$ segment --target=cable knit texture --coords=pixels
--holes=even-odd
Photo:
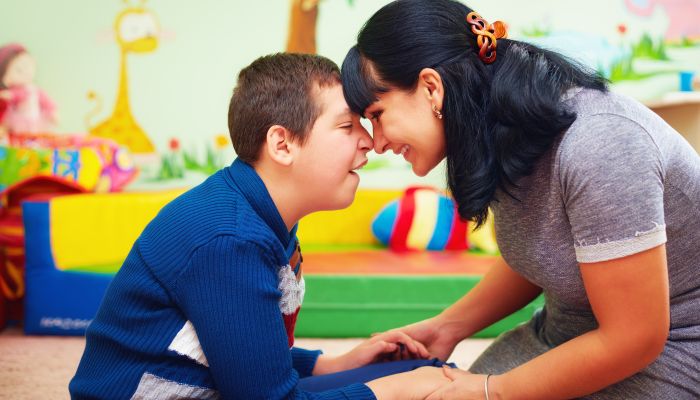
[[[288,263],[296,247],[296,227],[289,233],[262,180],[248,164],[236,159],[231,166],[220,171],[164,207],[136,241],[123,265],[108,289],[97,315],[86,332],[86,348],[75,376],[69,386],[72,398],[134,398],[165,399],[198,398],[217,399],[375,399],[367,386],[358,384],[320,393],[304,392],[296,388],[299,378],[310,375],[320,352],[288,347],[290,342],[283,313],[297,312],[303,296],[303,280],[296,281]]]

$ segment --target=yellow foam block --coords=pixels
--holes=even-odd
[[[377,243],[371,231],[371,223],[379,211],[391,201],[399,198],[403,192],[399,190],[373,190],[367,189],[358,191],[351,206],[342,210],[318,212],[309,215],[300,220],[298,234],[301,244],[325,245],[330,244],[372,244]]]
[[[181,189],[160,192],[105,194],[91,194],[59,197],[51,200],[51,230],[50,234],[54,258],[57,268],[65,270],[78,267],[117,264],[124,260],[136,239],[148,223],[152,220],[162,207],[183,192]]]
[[[474,222],[469,221],[469,227],[468,240],[472,246],[477,248],[489,254],[498,254],[499,250],[496,239],[493,214],[490,210],[487,219],[483,225],[478,230],[473,230],[476,225]]]
[[[89,266],[118,265],[124,260],[138,236],[163,206],[182,193],[182,189],[172,191],[143,193],[91,194],[58,197],[51,201],[51,237],[54,259],[58,269],[67,270]],[[371,232],[371,223],[378,211],[391,201],[400,197],[403,192],[392,190],[360,190],[357,194],[352,205],[344,210],[331,211],[314,213],[304,218],[300,223],[298,234],[302,243],[323,245],[346,244],[352,245],[377,243]]]

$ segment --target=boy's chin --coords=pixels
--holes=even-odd
[[[357,189],[357,186],[356,186],[350,190],[347,189],[341,192],[337,192],[333,198],[333,200],[323,205],[323,210],[337,210],[344,209],[348,207],[353,203]]]

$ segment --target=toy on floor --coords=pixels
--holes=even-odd
[[[35,61],[22,45],[14,43],[0,47],[0,97],[5,105],[0,107],[4,109],[0,123],[6,132],[16,134],[46,132],[51,130],[56,121],[56,108],[54,103],[45,92],[34,83],[36,67]]]
[[[438,251],[445,250],[461,251],[469,249],[477,249],[489,254],[498,254],[498,249],[493,232],[492,222],[488,222],[478,230],[470,232],[470,224],[460,219],[453,200],[435,189],[428,187],[409,187],[401,198],[391,202],[378,213],[372,224],[372,232],[379,241],[395,251],[426,250]]]

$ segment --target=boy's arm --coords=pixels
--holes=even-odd
[[[322,359],[321,355],[324,353],[319,350],[309,350],[296,347],[291,348],[292,366],[298,373],[301,378],[307,377],[313,375],[313,371],[316,366],[318,361]]]
[[[279,305],[281,293],[278,289],[277,267],[261,245],[241,241],[229,236],[220,236],[201,246],[193,255],[187,269],[179,278],[174,289],[174,295],[181,308],[194,327],[216,386],[222,398],[311,399],[375,399],[374,395],[367,386],[359,384],[320,393],[302,392],[295,388],[300,375],[294,368]]]

